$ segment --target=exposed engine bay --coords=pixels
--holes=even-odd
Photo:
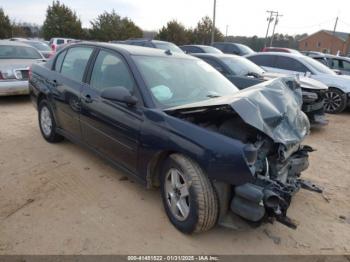
[[[196,105],[191,107],[172,109],[169,113],[175,116],[210,130],[240,141],[244,143],[243,154],[253,176],[253,182],[240,185],[232,186],[232,192],[230,198],[230,208],[232,212],[248,221],[257,222],[274,219],[292,228],[296,228],[296,224],[286,216],[293,196],[301,187],[306,188],[305,181],[300,179],[301,172],[309,167],[308,154],[314,150],[310,147],[300,144],[309,132],[310,124],[305,114],[301,110],[302,100],[300,88],[294,89],[293,80],[289,79],[270,81],[268,86],[264,83],[241,91],[228,103],[227,98],[223,101],[218,101],[208,106]]]

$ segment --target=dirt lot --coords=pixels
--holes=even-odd
[[[124,175],[111,167],[95,155],[78,146],[67,141],[56,145],[47,144],[40,135],[37,123],[37,114],[27,97],[0,98],[0,254],[162,254],[166,253],[217,254],[329,254],[350,253],[350,111],[337,116],[329,116],[330,125],[322,130],[314,130],[306,142],[317,149],[311,156],[311,166],[303,175],[325,188],[325,196],[302,190],[296,196],[289,212],[290,216],[301,223],[296,231],[277,223],[264,225],[255,229],[230,230],[219,227],[205,234],[189,236],[179,233],[168,221],[163,209],[158,190],[149,191],[137,184],[125,179]]]

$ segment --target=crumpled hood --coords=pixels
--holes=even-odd
[[[261,131],[271,138],[274,142],[286,145],[293,145],[300,142],[309,134],[310,126],[308,118],[301,110],[302,98],[301,89],[295,87],[295,77],[286,77],[272,80],[256,85],[240,91],[230,96],[221,97],[181,106],[168,109],[165,111],[189,112],[199,110],[204,110],[207,108],[229,105],[242,119],[247,124]]]
[[[327,90],[328,88],[328,86],[319,81],[316,80],[308,77],[302,76],[298,76],[299,78],[299,83],[302,88],[318,90]],[[280,73],[269,72],[265,72],[263,75],[263,76],[265,80],[269,80],[282,77],[287,77],[288,75]]]

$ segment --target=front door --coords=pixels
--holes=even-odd
[[[100,50],[96,58],[94,65],[91,70],[91,77],[88,85],[83,88],[81,93],[82,103],[81,126],[84,141],[96,150],[113,161],[132,172],[135,173],[137,162],[137,154],[140,128],[143,118],[142,110],[139,105],[129,106],[124,103],[111,101],[101,98],[100,94],[104,89],[113,87],[122,86],[128,89],[132,92],[136,92],[136,85],[132,75],[127,64],[121,56],[115,52]]]

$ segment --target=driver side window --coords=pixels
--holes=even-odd
[[[107,88],[121,86],[126,88],[132,92],[134,88],[134,81],[130,73],[126,64],[122,58],[118,56],[105,51],[101,50],[98,55],[96,60],[94,66],[91,76],[90,85],[94,90],[102,91]]]

